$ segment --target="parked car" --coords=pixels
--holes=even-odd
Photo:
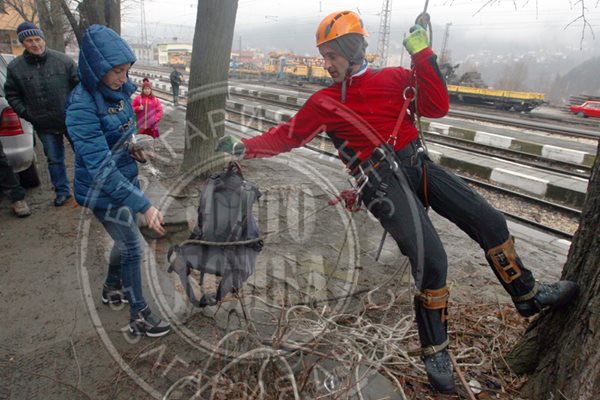
[[[586,118],[589,117],[595,117],[600,118],[600,101],[587,101],[581,105],[574,105],[570,106],[570,111],[578,116]]]
[[[4,54],[0,54],[0,139],[9,163],[13,168],[14,172],[18,173],[23,187],[34,187],[39,186],[40,181],[36,165],[36,157],[34,149],[35,142],[33,126],[28,122],[20,118],[9,105],[5,97],[4,88],[7,72],[7,65],[15,57],[12,55]]]

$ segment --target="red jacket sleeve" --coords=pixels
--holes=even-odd
[[[323,119],[315,100],[315,95],[312,95],[304,105],[287,123],[281,124],[256,137],[243,139],[242,140],[246,148],[244,158],[258,158],[271,157],[284,152],[288,152],[295,148],[301,147],[310,141],[317,135],[325,130]]]
[[[135,112],[138,112],[139,107],[141,104],[141,96],[139,95],[137,96],[136,96],[132,103],[132,107]]]
[[[418,92],[417,101],[419,113],[424,117],[439,118],[445,116],[449,110],[449,100],[447,88],[437,63],[437,57],[430,48],[426,48],[413,56]]]

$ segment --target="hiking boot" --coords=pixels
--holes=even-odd
[[[64,205],[71,199],[71,195],[57,195],[54,201],[54,205],[57,207],[60,207]]]
[[[116,287],[112,287],[105,284],[104,283],[102,291],[102,303],[106,305],[111,304],[115,304],[128,303],[128,301],[122,290],[122,286]]]
[[[168,333],[171,327],[168,322],[163,321],[150,311],[149,306],[147,306],[138,313],[136,318],[130,320],[129,327],[131,334],[138,336],[159,337]]]
[[[538,291],[532,299],[521,302],[515,302],[515,306],[520,315],[527,317],[533,316],[543,310],[556,307],[560,307],[569,304],[576,296],[579,288],[575,282],[564,280],[551,284],[540,283]]]
[[[27,203],[23,200],[19,200],[12,203],[12,209],[15,215],[20,218],[23,218],[31,215],[31,211]]]
[[[442,393],[446,394],[455,392],[455,384],[453,374],[453,368],[447,349],[442,350],[429,356],[423,356],[422,359],[425,365],[428,379],[434,389]]]

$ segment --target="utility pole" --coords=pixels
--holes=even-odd
[[[447,23],[445,29],[445,30],[442,47],[440,54],[440,63],[438,64],[442,65],[448,62],[449,62],[448,51],[447,45],[448,45],[450,27],[453,23]]]
[[[380,22],[378,43],[377,52],[378,57],[376,63],[380,67],[385,67],[387,64],[388,52],[389,46],[390,28],[391,14],[392,0],[383,0],[382,10],[380,16]]]
[[[141,41],[143,45],[147,45],[148,43],[146,20],[145,9],[144,0],[140,0],[141,10]]]

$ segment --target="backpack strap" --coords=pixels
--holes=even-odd
[[[213,207],[213,198],[215,189],[222,181],[219,175],[216,174],[211,176],[204,189],[204,192],[201,196],[201,211],[203,215],[202,224],[202,236],[204,239],[211,240],[213,235],[215,226],[214,218],[212,217]]]
[[[189,281],[190,270],[191,270],[181,253],[181,247],[174,245],[169,248],[168,253],[168,260],[170,261],[171,254],[176,253],[176,258],[171,262],[167,271],[170,273],[175,271],[179,277],[182,286],[190,302],[197,307],[204,307],[208,305],[215,305],[217,302],[214,296],[204,294],[199,300],[196,296]],[[204,278],[204,272],[200,271],[201,272],[199,285],[202,286]]]
[[[232,226],[229,238],[227,239],[230,241],[237,241],[247,239],[242,237],[244,230],[244,226],[247,222],[248,215],[250,212],[249,208],[251,207],[252,201],[252,193],[253,189],[248,183],[244,181],[241,187],[240,199],[240,203],[235,224]]]

